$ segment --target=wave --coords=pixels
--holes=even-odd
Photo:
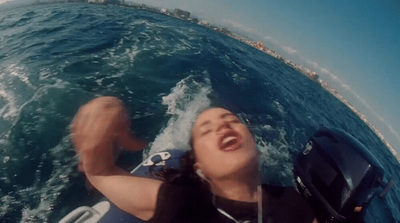
[[[0,84],[0,99],[4,99],[2,100],[4,101],[0,100],[2,107],[0,110],[0,117],[4,120],[11,120],[11,119],[16,117],[18,112],[18,107],[15,100],[15,96],[12,93],[8,92],[2,84]]]
[[[292,170],[293,166],[292,156],[290,153],[290,148],[289,144],[286,140],[286,131],[282,128],[272,129],[272,127],[268,125],[263,126],[264,130],[276,132],[277,134],[276,140],[268,141],[263,137],[259,135],[255,136],[257,144],[257,147],[261,154],[259,158],[259,165],[261,182],[270,184],[275,185],[284,185],[288,186],[290,185],[294,186]]]
[[[4,69],[0,69],[0,78],[3,82],[0,82],[0,121],[2,125],[10,125],[18,116],[20,108],[24,102],[30,98],[32,93],[37,89],[30,81],[27,74],[26,68],[12,64]],[[13,89],[24,89],[17,92]],[[0,137],[2,132],[0,127]]]
[[[3,171],[0,176],[1,185],[0,194],[1,205],[0,210],[0,223],[3,217],[8,221],[13,221],[18,218],[22,222],[48,222],[50,217],[55,215],[52,210],[60,207],[60,195],[71,187],[70,179],[77,178],[77,172],[75,168],[77,162],[70,139],[69,130],[69,123],[76,106],[70,104],[80,104],[79,100],[76,100],[76,96],[85,94],[81,90],[73,89],[69,83],[56,79],[53,84],[44,86],[38,89],[34,95],[18,109],[17,118],[6,137],[0,139],[1,151],[1,161],[0,166]]]
[[[21,222],[47,222],[51,212],[57,204],[60,195],[68,186],[71,178],[76,172],[75,168],[77,161],[74,156],[69,156],[67,149],[72,147],[69,134],[68,136],[64,136],[59,144],[44,154],[42,163],[49,155],[51,157],[53,169],[46,181],[42,182],[40,181],[42,172],[41,173],[40,166],[36,172],[37,177],[35,183],[30,187],[17,192],[22,199],[28,201],[34,197],[39,201],[37,205],[33,206],[28,202],[24,202],[22,214]]]
[[[149,154],[168,149],[189,149],[189,142],[191,133],[191,129],[198,114],[210,106],[210,100],[207,96],[212,92],[210,81],[206,72],[201,75],[190,75],[178,82],[174,88],[172,88],[170,94],[162,98],[162,104],[167,106],[166,114],[171,116],[166,125],[151,145]]]

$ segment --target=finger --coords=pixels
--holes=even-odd
[[[71,123],[71,139],[76,149],[79,149],[78,144],[79,144],[80,136],[82,133],[82,126],[86,125],[85,124],[85,116],[87,116],[86,111],[86,105],[82,106],[81,106],[78,111]]]
[[[71,123],[71,131],[75,131],[77,128],[78,123],[80,122],[81,118],[85,105],[84,105],[82,106],[78,109],[78,110]]]
[[[121,108],[120,106],[117,116],[117,124],[116,129],[118,133],[125,132],[130,130],[130,120],[127,113],[125,108],[122,106]]]

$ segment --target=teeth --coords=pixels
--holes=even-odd
[[[226,137],[222,142],[222,144],[226,144],[233,140],[237,139],[236,138],[235,136],[228,136],[230,137]]]

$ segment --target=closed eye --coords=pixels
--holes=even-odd
[[[226,120],[230,123],[240,123],[242,122],[238,119],[232,119],[230,120]]]
[[[209,129],[201,133],[202,136],[207,134],[211,132],[213,130]]]

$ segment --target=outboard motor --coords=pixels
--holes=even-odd
[[[373,197],[378,191],[379,187],[384,186],[382,180],[384,173],[383,167],[361,143],[349,134],[339,129],[330,129],[323,127],[310,138],[302,153],[298,155],[294,163],[294,167],[293,171],[297,187],[299,191],[311,204],[314,208],[317,218],[320,223],[341,222],[364,222],[363,218],[366,210]],[[392,179],[381,194],[381,197],[385,195],[393,185]]]

